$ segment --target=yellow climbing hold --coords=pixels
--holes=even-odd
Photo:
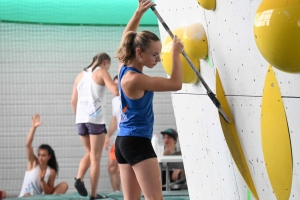
[[[201,23],[196,23],[189,25],[185,30],[183,36],[183,40],[185,47],[185,52],[192,56],[199,59],[205,59],[208,53],[208,46],[207,37],[204,29]]]
[[[170,76],[172,71],[172,44],[173,42],[170,36],[168,36],[163,43],[162,52],[161,58],[163,67],[167,74]],[[194,83],[198,82],[198,78],[184,57],[181,55],[180,57],[182,65],[183,71],[183,83]],[[177,35],[183,42],[183,35],[186,28],[187,27],[182,27],[172,31],[174,35]],[[190,58],[196,69],[198,72],[200,69],[200,64],[199,60],[188,53],[187,54],[189,58]]]
[[[233,159],[237,167],[248,187],[256,199],[259,199],[256,190],[254,183],[247,164],[246,160],[235,126],[227,101],[225,96],[220,77],[218,73],[218,70],[216,70],[216,95],[224,110],[228,115],[228,116],[232,121],[231,123],[227,123],[227,121],[223,118],[221,114],[219,112],[219,117],[224,136],[229,149]]]
[[[262,55],[271,65],[280,70],[285,72],[294,73],[300,73],[300,24],[300,0],[263,0],[258,9],[257,9],[254,26],[254,30],[255,40],[258,48]]]
[[[216,4],[216,0],[197,0],[200,6],[201,6],[205,9],[210,10],[215,10]]]
[[[262,98],[261,115],[261,128],[262,146],[266,167],[271,184],[274,192],[277,199],[289,199],[291,191],[292,179],[293,174],[292,161],[292,153],[288,125],[285,112],[284,105],[282,100],[279,86],[274,72],[271,65],[269,66],[265,82],[263,94]]]

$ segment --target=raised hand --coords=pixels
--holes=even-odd
[[[183,51],[184,47],[183,43],[181,42],[179,38],[175,35],[174,36],[173,40],[172,49],[173,53],[179,53],[179,54]]]
[[[104,147],[107,151],[108,150],[110,145],[110,138],[108,137],[105,138]]]
[[[45,173],[46,175],[46,170],[42,170],[44,171],[40,170],[38,174],[41,182],[44,181]]]
[[[157,5],[155,4],[150,0],[139,0],[139,5],[137,10],[142,14],[143,14],[151,7]]]
[[[36,128],[37,127],[43,123],[41,122],[40,121],[40,115],[39,114],[35,114],[32,118],[32,127]]]

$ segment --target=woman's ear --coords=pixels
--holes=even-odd
[[[108,66],[109,62],[106,60],[104,60],[103,63],[104,66]]]
[[[107,61],[108,70],[111,66],[111,61]]]
[[[104,60],[101,65],[103,67],[108,70],[110,66],[110,62],[108,60]]]
[[[140,58],[141,56],[142,51],[139,47],[137,48],[136,49],[136,58]]]

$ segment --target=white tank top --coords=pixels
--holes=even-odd
[[[117,131],[119,131],[119,125],[121,117],[120,110],[121,110],[120,106],[121,106],[120,96],[117,96],[113,98],[112,101],[112,115],[116,117],[117,121]]]
[[[119,132],[120,128],[119,129],[119,125],[121,118],[121,105],[120,96],[117,96],[113,98],[112,101],[112,115],[116,117],[117,121],[117,133]],[[114,142],[116,139],[115,135],[113,138],[112,136]]]
[[[93,81],[92,76],[93,75],[92,68],[90,68],[86,70],[88,71],[83,71],[83,76],[80,82],[79,82],[77,86],[78,96],[76,112],[76,124],[79,123],[88,123],[101,124],[105,124],[105,107],[106,105],[105,100],[106,102],[105,93],[106,87],[104,86],[99,85]],[[94,72],[100,69],[100,67],[97,67],[94,71]]]
[[[30,171],[26,171],[25,174],[24,179],[19,197],[23,197],[25,193],[30,193],[31,196],[42,194],[43,192],[41,185],[39,176],[38,174],[40,170],[40,166],[38,164],[37,167]],[[48,182],[50,175],[50,168],[51,167],[47,166],[46,173],[44,179],[46,183]]]

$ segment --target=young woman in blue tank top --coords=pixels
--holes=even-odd
[[[144,66],[152,68],[160,61],[160,57],[162,45],[158,37],[153,33],[149,31],[143,31],[136,33],[141,17],[151,6],[155,5],[150,0],[140,1],[137,9],[124,31],[120,48],[118,49],[117,56],[120,62],[119,75],[119,89],[121,101],[121,121],[119,125],[120,130],[117,136],[115,151],[116,157],[119,164],[123,194],[125,200],[130,200],[141,199],[141,190],[147,199],[153,199],[158,200],[162,199],[161,182],[160,170],[156,155],[151,144],[153,129],[154,117],[152,105],[153,96],[155,91],[176,91],[181,89],[182,85],[182,70],[181,66],[180,55],[183,49],[183,45],[177,37],[174,37],[172,49],[172,72],[170,78],[156,77],[150,77],[142,73]]]

